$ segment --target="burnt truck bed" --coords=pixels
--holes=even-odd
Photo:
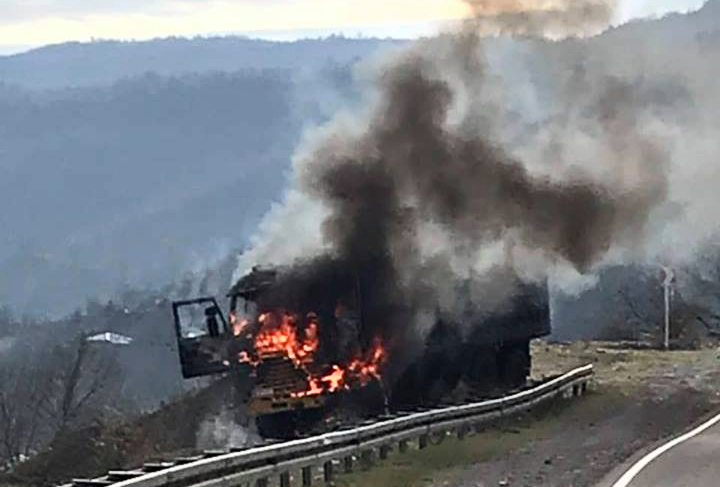
[[[519,284],[519,291],[496,309],[488,313],[482,313],[477,317],[471,317],[471,330],[467,341],[477,345],[488,344],[501,345],[505,343],[510,343],[529,340],[546,336],[551,333],[551,319],[550,314],[549,291],[546,283],[540,284]]]
[[[536,284],[521,284],[517,293],[493,310],[468,315],[465,321],[440,318],[425,339],[423,350],[400,376],[392,389],[392,404],[399,408],[407,408],[419,404],[431,404],[440,402],[460,384],[464,383],[477,392],[497,392],[520,387],[525,384],[531,368],[530,341],[551,334],[549,291],[546,283]]]

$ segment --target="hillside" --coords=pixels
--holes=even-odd
[[[205,268],[246,243],[258,220],[286,186],[285,173],[304,127],[323,122],[340,106],[358,97],[350,75],[354,62],[395,41],[333,38],[282,43],[231,37],[223,38],[165,39],[143,42],[99,42],[50,46],[17,55],[0,57],[0,205],[7,210],[0,215],[0,227],[7,229],[0,237],[0,299],[20,313],[59,316],[82,304],[88,296],[111,297],[121,286],[165,285],[187,272]]]
[[[38,89],[109,84],[121,78],[138,76],[150,72],[165,76],[214,71],[230,72],[246,69],[288,69],[314,73],[331,64],[343,65],[371,55],[380,49],[403,45],[407,41],[374,39],[352,39],[334,36],[324,39],[305,39],[292,42],[276,42],[232,36],[222,37],[170,38],[139,42],[99,41],[88,43],[74,42],[47,46],[11,56],[0,56],[0,80],[8,84]],[[37,72],[44,72],[45,76],[37,76]]]

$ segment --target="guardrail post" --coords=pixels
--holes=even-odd
[[[408,444],[407,440],[400,440],[398,444],[398,449],[400,453],[404,453],[407,452],[408,448]]]
[[[347,473],[351,473],[353,470],[353,457],[354,456],[350,455],[343,458],[344,472]]]
[[[467,429],[466,425],[462,425],[457,428],[457,437],[460,441],[465,439],[467,433]]]
[[[419,449],[423,449],[427,447],[428,443],[428,436],[427,434],[423,434],[419,436],[418,441],[418,445]]]
[[[261,477],[256,480],[256,487],[268,487],[268,478],[266,477]]]
[[[313,467],[311,466],[307,466],[302,468],[302,486],[305,487],[310,487],[312,486],[313,478]]]
[[[290,473],[286,471],[285,472],[281,472],[280,477],[280,487],[290,487]]]
[[[583,381],[581,384],[581,394],[583,394],[584,395],[587,391],[587,385],[588,385],[587,381]]]
[[[361,452],[361,461],[363,469],[368,469],[372,466],[373,462],[374,452],[372,449],[368,449]]]
[[[324,480],[327,484],[328,483],[332,482],[334,477],[333,465],[332,461],[328,461],[323,464],[323,472]]]
[[[383,460],[387,459],[388,456],[390,451],[390,446],[388,445],[381,445],[379,449],[379,457],[382,461]]]
[[[580,388],[578,384],[573,384],[572,389],[572,395],[575,396],[579,396],[580,394]]]

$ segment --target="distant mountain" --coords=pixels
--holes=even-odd
[[[225,256],[229,249],[244,246],[261,216],[286,185],[285,174],[304,127],[325,121],[340,107],[358,98],[350,73],[355,62],[403,41],[335,38],[280,43],[225,36],[221,38],[164,39],[142,42],[108,41],[54,45],[11,56],[0,56],[0,228],[0,304],[11,303],[20,312],[60,315],[73,309],[89,296],[109,296],[121,285],[162,285]]]
[[[204,265],[231,249],[243,246],[261,216],[286,185],[285,174],[304,125],[323,121],[337,104],[336,99],[351,97],[353,87],[345,83],[349,66],[317,72],[314,79],[296,77],[290,70],[257,70],[172,77],[150,75],[118,82],[106,88],[84,88],[47,93],[21,93],[0,95],[0,208],[0,301],[21,306],[21,311],[60,312],[70,311],[88,293],[106,294],[122,282],[141,284],[170,282],[188,269]]]
[[[229,36],[208,38],[170,38],[139,42],[99,41],[88,43],[73,42],[49,46],[10,56],[0,56],[0,81],[33,89],[44,89],[71,86],[108,85],[121,78],[138,76],[150,72],[166,76],[200,72],[221,71],[229,72],[247,69],[272,69],[279,68],[314,73],[329,64],[348,64],[391,46],[401,46],[408,41],[372,39],[352,39],[334,36],[324,39],[309,39],[290,42],[277,42]]]

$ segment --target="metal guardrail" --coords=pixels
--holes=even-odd
[[[181,459],[169,464],[145,465],[143,470],[109,472],[106,477],[90,480],[74,480],[75,487],[220,487],[233,487],[255,483],[257,487],[267,487],[270,476],[278,476],[280,487],[290,487],[290,471],[300,471],[303,487],[312,486],[314,474],[322,469],[322,477],[327,483],[334,478],[335,461],[341,460],[346,471],[351,471],[353,459],[358,457],[368,459],[377,451],[383,459],[396,444],[401,452],[407,449],[409,440],[417,440],[419,449],[427,446],[431,435],[445,435],[455,431],[461,439],[472,428],[478,429],[490,422],[531,408],[558,396],[569,397],[583,395],[593,375],[593,365],[588,365],[573,370],[534,388],[497,399],[435,409],[419,413],[405,414],[375,423],[307,438],[262,446],[234,452],[208,452],[203,456]]]

